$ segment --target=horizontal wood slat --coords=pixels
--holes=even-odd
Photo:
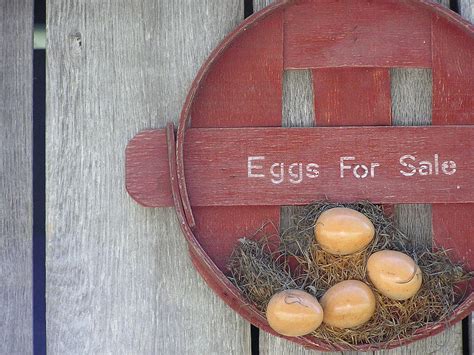
[[[474,158],[471,154],[474,142],[474,128],[467,126],[450,126],[446,127],[350,127],[292,128],[188,129],[184,154],[187,185],[191,204],[195,206],[272,205],[304,204],[322,198],[340,201],[367,199],[377,203],[449,203],[474,201],[474,187],[468,183],[474,173]],[[127,169],[127,185],[129,191],[137,190],[136,185],[150,183],[144,180],[131,180],[133,170]],[[157,166],[146,165],[135,160],[133,168],[154,170]],[[280,165],[273,167],[275,176],[271,174],[271,166],[275,163],[284,163],[284,179],[280,182]],[[141,148],[141,139],[131,141],[128,152]],[[292,163],[302,163],[302,182],[295,174],[300,170],[299,165],[294,165],[292,171],[287,170]],[[422,161],[431,161],[431,175],[428,168],[419,169]],[[251,172],[249,177],[249,157],[266,157],[251,159]],[[341,157],[346,157],[343,170],[341,166]],[[456,165],[454,174],[450,161],[454,161]],[[341,168],[344,172],[344,177],[340,178]],[[154,176],[151,172],[142,176]],[[316,174],[319,170],[319,177],[311,177]]]
[[[431,15],[424,7],[418,6],[413,2],[396,0],[382,1],[369,1],[355,0],[349,1],[319,0],[317,1],[301,1],[289,7],[285,12],[285,68],[292,69],[363,66],[368,67],[431,67]]]
[[[158,129],[144,131],[135,136],[131,142],[127,147],[126,153],[126,187],[129,194],[138,202],[142,205],[148,207],[160,206],[163,207],[170,207],[174,205],[171,191],[168,152],[165,129]],[[136,147],[135,142],[140,142],[139,149],[135,149]],[[137,182],[131,185],[131,181]]]

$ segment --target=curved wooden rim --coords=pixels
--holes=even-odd
[[[474,308],[474,295],[472,291],[465,301],[458,307],[450,318],[444,322],[430,325],[419,329],[412,337],[398,341],[394,341],[387,343],[367,344],[351,347],[338,344],[329,344],[310,336],[300,337],[285,337],[275,332],[271,329],[263,316],[252,306],[246,303],[238,289],[232,284],[206,253],[196,238],[193,231],[195,224],[187,191],[184,169],[184,160],[183,155],[185,134],[190,122],[190,111],[197,92],[201,84],[217,59],[239,35],[273,13],[290,5],[293,1],[281,0],[263,9],[245,20],[236,28],[214,49],[197,74],[188,92],[180,117],[176,140],[174,136],[174,127],[171,123],[167,128],[168,149],[170,169],[170,176],[173,198],[181,229],[188,242],[190,255],[196,268],[207,283],[228,305],[252,324],[274,335],[297,343],[309,348],[325,351],[357,350],[362,351],[389,349],[408,344],[421,339],[438,333],[470,314]],[[453,12],[439,4],[428,0],[408,0],[417,3],[474,35],[474,26]]]
[[[184,170],[184,162],[183,155],[185,132],[189,125],[189,115],[192,104],[198,89],[215,61],[237,37],[249,28],[255,26],[258,22],[274,12],[287,6],[289,1],[278,1],[246,19],[228,35],[222,41],[211,53],[198,72],[191,86],[185,101],[180,117],[177,135],[177,169],[179,189],[182,193],[186,218],[193,229],[195,225],[191,206],[189,201],[186,184]]]

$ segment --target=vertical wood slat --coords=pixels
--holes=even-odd
[[[474,24],[474,0],[459,0],[458,2],[460,15],[467,20]],[[474,313],[469,316],[468,321],[467,341],[464,343],[468,345],[468,349],[464,349],[466,354],[467,353],[471,354],[474,353]],[[471,208],[470,208],[472,213],[472,206]],[[472,220],[472,214],[471,217]]]
[[[32,143],[33,47],[33,2],[25,0],[14,1],[0,0],[0,278],[1,282],[0,293],[0,354],[31,354],[33,349],[32,272]]]
[[[391,108],[391,81],[390,70],[386,68],[329,68],[325,69],[312,69],[313,78],[312,79],[315,111],[315,120],[316,126],[344,126],[373,125],[390,125],[392,121]],[[361,352],[345,352],[349,354],[358,354]]]
[[[474,60],[474,46],[465,44],[474,41],[474,35],[461,30],[456,26],[442,18],[433,18],[433,25],[432,45],[433,51],[433,125],[473,124],[474,106],[474,74],[473,70]],[[433,208],[433,230],[435,243],[450,250],[453,245],[457,245],[456,252],[451,252],[451,257],[458,261],[466,263],[470,270],[474,270],[474,262],[468,252],[474,248],[474,238],[465,237],[474,234],[474,226],[472,222],[474,214],[474,204],[435,204]]]
[[[191,111],[191,127],[253,127],[280,126],[282,111],[283,40],[282,29],[283,25],[282,12],[278,11],[259,21],[258,32],[253,28],[249,28],[237,38],[213,64],[211,71],[207,74],[196,94]],[[252,234],[262,226],[264,220],[272,223],[266,226],[269,233],[274,233],[273,225],[278,229],[281,208],[273,206],[256,207],[250,206],[233,206],[231,207],[194,207],[193,212],[196,224],[195,229],[195,236],[206,252],[221,270],[227,272],[227,263],[238,239]],[[188,189],[191,200],[193,193]]]
[[[47,127],[47,261],[47,345],[49,353],[210,354],[223,353],[250,354],[250,327],[213,294],[192,267],[185,242],[172,209],[145,209],[130,199],[124,188],[124,150],[127,142],[136,132],[147,128],[164,127],[167,121],[177,121],[187,91],[200,65],[223,36],[243,19],[243,1],[233,0],[217,3],[203,0],[163,1],[148,0],[123,2],[82,0],[78,1],[48,0]]]
[[[474,23],[474,1],[472,0],[460,0],[458,1],[459,7],[459,11],[461,16],[472,23]]]
[[[459,0],[460,15],[472,23],[474,23],[474,0]],[[468,343],[469,348],[467,352],[471,354],[474,353],[474,314],[470,314],[468,321],[468,338],[469,336]]]
[[[312,76],[308,69],[303,71],[287,71],[284,73],[283,88],[283,110],[282,125],[286,127],[310,127],[314,125],[314,107],[313,96],[311,88]],[[334,353],[326,353],[307,350],[301,346],[281,338],[275,337],[265,332],[260,331],[259,340],[259,351],[261,355],[280,354],[310,355],[325,354],[330,355]],[[289,224],[292,213],[296,212],[298,208],[289,206],[281,208],[280,223],[283,228]],[[272,3],[274,0],[253,0],[254,12],[258,11]]]
[[[348,126],[371,125],[391,125],[391,119],[390,70],[385,68],[324,68],[322,69],[312,69],[316,126]]]

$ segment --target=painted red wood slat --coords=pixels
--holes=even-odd
[[[433,16],[433,83],[433,124],[439,125],[452,124],[474,124],[474,44],[474,33],[461,30],[460,26],[448,21],[444,18]],[[465,44],[470,42],[470,46]]]
[[[285,11],[285,68],[299,69],[333,67],[431,67],[430,13],[427,7],[412,1],[395,0],[383,1],[351,0],[345,1],[331,0],[309,0],[296,2]]]
[[[391,125],[391,94],[389,69],[381,68],[324,68],[312,70],[315,113],[316,125],[321,127],[334,126],[387,125]]]
[[[312,70],[314,103],[315,107],[315,126],[334,126],[391,125],[391,93],[390,70],[386,68],[356,68],[321,68]],[[394,206],[386,204],[383,206],[385,215],[393,215]]]
[[[189,196],[192,205],[198,205],[203,201],[217,205],[255,204],[264,205],[300,205],[325,197],[337,201],[348,201],[368,199],[376,203],[402,203],[469,202],[474,201],[474,186],[469,183],[474,173],[474,128],[467,126],[452,127],[356,127],[300,128],[192,129],[188,131],[184,152]],[[418,172],[412,176],[403,176],[400,170],[411,174],[412,168],[400,165],[400,158],[405,155],[414,155],[416,162],[407,157],[403,163],[417,166],[422,161],[430,161],[435,165],[435,154],[438,154],[438,175],[433,167],[433,175],[421,176]],[[345,169],[345,177],[340,179],[340,157],[355,157],[354,161],[347,160],[345,165],[367,164],[369,173],[367,178],[356,178],[352,171]],[[298,176],[290,180],[289,165],[293,163],[302,163],[302,182]],[[310,179],[305,172],[309,163],[319,164],[320,177]],[[457,171],[452,175],[447,175],[442,172],[443,161],[455,161]],[[271,175],[272,164],[284,164],[284,180]],[[248,178],[248,156],[255,157],[266,157],[253,160],[251,174],[263,176]],[[370,166],[372,162],[380,164],[374,168],[374,178],[370,177]],[[364,167],[358,167],[358,175],[365,174]],[[274,172],[279,174],[280,166],[274,165]],[[450,174],[451,165],[447,163],[445,169]],[[299,166],[293,166],[293,172],[298,171]]]
[[[470,124],[474,126],[474,47],[465,43],[473,43],[474,36],[473,32],[463,31],[459,25],[433,14],[433,125],[460,124]],[[449,205],[433,205],[432,209],[433,217],[433,229],[435,245],[442,246],[453,250],[451,256],[456,260],[465,262],[471,270],[474,270],[474,259],[471,254],[474,249],[474,204],[451,204]],[[473,145],[465,147],[470,156],[474,155]],[[468,183],[472,184],[474,180],[473,175],[466,177]]]
[[[166,133],[165,129],[158,129],[156,130],[149,130],[140,132],[128,143],[125,154],[125,173],[126,189],[136,202],[146,207],[170,207],[174,206],[171,190],[169,175],[168,149],[166,139]]]
[[[350,201],[360,199],[369,199],[377,203],[449,203],[474,201],[474,186],[469,183],[474,172],[474,127],[469,126],[419,127],[384,127],[371,126],[367,127],[265,128],[213,129],[189,129],[184,147],[188,193],[193,206],[285,205],[302,204],[326,197],[332,200]],[[413,176],[402,176],[400,169],[408,173],[412,171],[411,167],[399,165],[400,156],[411,154],[416,158],[415,162],[408,158],[404,162],[418,166],[424,159],[435,163],[434,155],[438,154],[438,175],[433,165],[433,175],[421,176],[418,172]],[[374,178],[355,178],[352,170],[344,169],[345,177],[340,179],[340,157],[353,156],[356,160],[346,160],[345,165],[363,163],[369,166],[371,162],[380,164],[374,168]],[[296,162],[304,164],[315,163],[319,165],[320,177],[309,179],[303,166],[303,182],[291,184],[288,172],[289,165]],[[271,166],[274,162],[286,164],[284,181],[278,184],[272,183]],[[265,174],[265,178],[248,178],[248,156],[265,156],[265,160],[257,159],[251,163],[262,168],[253,168],[252,174]],[[442,163],[453,159],[457,165],[455,175],[444,175]],[[127,182],[130,192],[135,184],[152,182],[136,179]],[[141,162],[136,162],[137,170],[147,166]],[[160,206],[152,202],[149,196],[150,206]],[[361,176],[364,172],[361,166],[358,171]],[[293,166],[294,173],[300,167]],[[157,164],[149,169],[158,169]],[[140,149],[138,139],[136,149]],[[144,177],[152,177],[151,172]],[[448,165],[444,170],[451,171]]]
[[[235,40],[217,60],[198,90],[191,109],[191,127],[242,127],[281,126],[282,118],[283,32],[283,18],[282,11],[278,11],[260,21],[257,31],[250,27]],[[266,221],[270,221],[278,227],[280,216],[280,207],[261,207],[238,206],[240,207],[193,207],[196,236],[203,247],[219,268],[224,271],[230,255],[238,238],[254,233]],[[214,191],[221,190],[219,185],[212,185]]]
[[[213,68],[200,85],[191,109],[191,127],[252,127],[281,126],[282,105],[283,47],[282,10],[277,12],[263,19],[258,25],[258,31],[254,28],[249,28],[234,41],[213,64]]]

